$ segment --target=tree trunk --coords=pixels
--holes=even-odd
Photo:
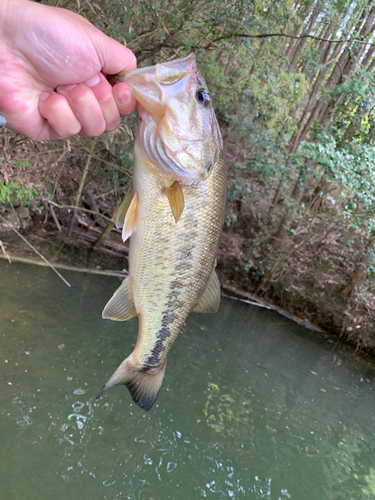
[[[304,20],[301,21],[301,17],[305,20],[307,16],[312,7],[312,2],[307,2],[302,12],[301,11],[301,16],[297,15],[297,24],[293,30],[291,34],[293,36],[297,36],[303,33],[304,29]],[[281,70],[285,71],[290,64],[289,61],[291,61],[292,55],[294,51],[300,40],[296,39],[290,38],[288,48],[285,55],[286,62],[282,63]]]
[[[293,137],[291,141],[292,146],[291,149],[294,153],[297,149],[299,141],[304,141],[314,121],[317,117],[320,111],[322,105],[320,102],[316,103],[314,109],[313,107],[320,89],[325,78],[328,64],[325,69],[320,70],[314,82],[312,90],[308,102],[299,122],[297,132]],[[327,46],[322,56],[321,63],[325,64],[330,54],[330,45],[327,41]],[[333,62],[339,54],[342,49],[342,44],[337,44],[331,56],[331,61]],[[310,112],[310,116],[306,124],[304,123]]]
[[[375,45],[369,48],[367,53],[363,60],[362,65],[362,67],[366,70],[372,60],[373,55],[375,51]],[[374,38],[371,39],[372,43],[374,43]]]
[[[274,238],[273,245],[278,247],[286,238],[287,234],[284,228],[288,220],[293,214],[295,209],[301,200],[302,192],[300,188],[300,182],[301,174],[299,173],[298,177],[294,185],[292,193],[292,197],[295,201],[294,209],[290,215],[284,214],[277,230],[273,237]]]
[[[352,46],[346,48],[343,54],[343,59],[340,65],[336,65],[334,70],[335,76],[332,80],[330,87],[342,83],[345,79],[350,77],[354,72],[367,45],[354,42]],[[327,100],[320,110],[318,118],[322,121],[324,126],[326,127],[333,117],[337,106],[337,100],[331,106]],[[375,6],[372,6],[360,31],[358,37],[365,40],[372,31],[375,18]],[[364,10],[362,17],[362,23],[365,12]]]
[[[300,43],[295,44],[295,49],[291,52],[290,57],[290,62],[289,67],[292,68],[296,65],[299,56],[307,40],[307,38],[303,38],[297,41]],[[303,33],[308,34],[314,26],[320,11],[320,8],[316,7],[313,11],[307,26]]]
[[[228,77],[232,66],[233,66],[236,60],[236,53],[231,57],[229,57],[229,58],[224,71],[224,76],[227,77]],[[215,95],[215,100],[216,104],[218,103],[220,98],[222,94],[222,92],[220,89]]]
[[[268,215],[269,219],[272,214],[279,200],[282,190],[283,181],[282,176],[280,179],[277,187],[272,201],[269,208]]]

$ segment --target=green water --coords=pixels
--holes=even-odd
[[[375,499],[375,411],[374,366],[274,313],[224,298],[217,315],[191,315],[184,330],[170,352],[163,386],[155,407],[146,414],[132,402],[127,390],[122,387],[114,388],[96,403],[95,396],[107,378],[132,349],[136,339],[137,318],[123,324],[101,320],[101,310],[119,283],[115,278],[69,273],[63,273],[72,285],[71,290],[48,269],[0,262],[0,498],[6,500],[103,500],[126,499],[156,500],[173,499],[249,499],[294,500]]]

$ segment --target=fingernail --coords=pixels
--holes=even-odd
[[[131,94],[129,90],[123,90],[117,94],[117,97],[120,103],[124,105],[129,103],[131,99]]]
[[[78,85],[74,84],[71,84],[73,85],[69,85],[59,86],[58,88],[63,91],[69,91],[76,87]]]
[[[88,87],[93,87],[99,83],[101,79],[99,74],[97,74],[95,75],[84,82],[82,83]]]
[[[48,91],[44,92],[40,95],[39,99],[42,103],[43,102],[51,95],[50,92],[46,92]]]

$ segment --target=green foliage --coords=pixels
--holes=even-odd
[[[24,185],[22,186],[15,180],[8,182],[5,179],[0,185],[0,203],[4,204],[13,202],[17,201],[23,206],[25,206],[32,202],[38,196],[38,192],[34,186],[28,185]]]
[[[341,204],[345,217],[349,217],[353,215],[357,209],[361,208],[369,213],[374,213],[375,207],[375,146],[364,143],[354,140],[340,148],[337,144],[333,136],[322,131],[318,133],[314,142],[304,142],[300,144],[299,152],[306,161],[310,161],[316,164],[323,169],[327,183],[328,182],[336,181],[338,189],[339,200],[345,200],[345,203]]]
[[[241,201],[245,200],[247,196],[251,193],[251,191],[248,185],[238,179],[235,178],[230,180],[227,190],[228,190],[227,195],[228,200],[233,201],[233,200],[237,200]]]

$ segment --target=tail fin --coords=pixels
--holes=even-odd
[[[113,387],[122,384],[127,387],[132,397],[134,402],[146,411],[150,410],[157,399],[163,380],[166,366],[166,362],[162,365],[148,372],[136,368],[135,369],[128,357],[126,358],[112,375],[100,391],[96,398],[98,400],[107,391]]]

